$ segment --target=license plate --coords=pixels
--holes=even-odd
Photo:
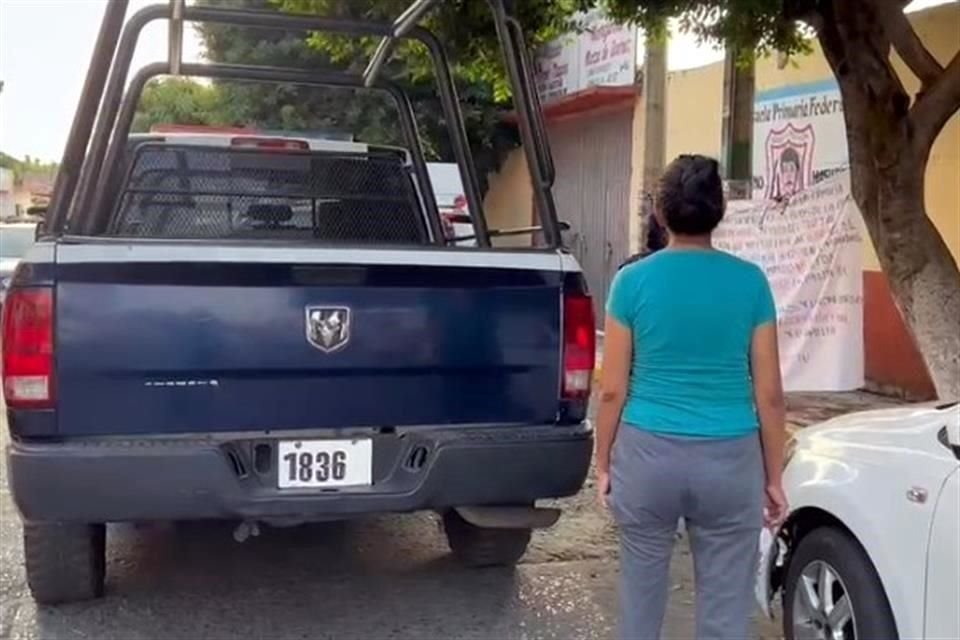
[[[280,441],[278,447],[278,488],[321,488],[355,486],[368,486],[372,484],[372,441],[368,439],[359,440],[322,440]]]

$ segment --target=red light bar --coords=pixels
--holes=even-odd
[[[308,141],[282,138],[271,138],[245,136],[241,137],[236,137],[231,140],[231,146],[238,147],[251,147],[259,149],[274,151],[298,151],[309,150],[309,146]]]
[[[217,127],[202,125],[154,124],[150,129],[150,133],[188,133],[211,134],[251,134],[258,133],[256,129],[245,127]]]

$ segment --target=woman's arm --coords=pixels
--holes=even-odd
[[[781,378],[776,321],[764,323],[755,329],[751,342],[750,359],[754,396],[761,428],[761,437],[766,478],[767,518],[769,525],[779,524],[786,515],[787,505],[782,486],[782,480],[785,440],[785,404]]]
[[[605,322],[603,365],[599,398],[600,402],[597,418],[596,433],[596,466],[598,477],[598,491],[600,499],[605,502],[610,485],[609,476],[611,453],[626,400],[633,348],[632,331],[607,314]]]

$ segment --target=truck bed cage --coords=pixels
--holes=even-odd
[[[489,247],[491,234],[486,224],[478,182],[455,85],[446,51],[434,34],[419,25],[422,18],[446,0],[415,0],[392,22],[364,21],[234,8],[186,5],[184,0],[144,7],[125,21],[129,0],[111,0],[106,7],[66,146],[43,231],[47,235],[96,232],[108,222],[110,194],[140,96],[148,80],[159,75],[186,75],[210,78],[380,90],[390,94],[399,110],[401,133],[409,149],[434,238],[440,244],[445,243],[409,98],[397,84],[381,79],[381,71],[398,39],[414,39],[425,45],[434,66],[439,96],[479,247]],[[244,65],[186,64],[181,61],[184,22],[205,23],[380,37],[380,41],[362,74]],[[508,8],[512,0],[488,0],[513,93],[521,139],[531,176],[535,208],[542,226],[531,227],[531,232],[542,231],[546,246],[561,247],[562,239],[552,194],[555,172],[521,26]],[[136,74],[124,92],[137,40],[145,25],[162,18],[169,21],[168,62],[149,65]]]

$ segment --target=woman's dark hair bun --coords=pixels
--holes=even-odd
[[[716,161],[708,158],[702,158],[702,161],[696,158],[684,168],[681,179],[683,186],[685,196],[692,199],[699,198],[703,193],[705,188],[709,186],[710,181],[712,177],[718,175],[718,170]]]
[[[683,235],[704,235],[713,231],[719,224],[723,217],[724,211],[723,187],[719,172],[719,166],[716,160],[702,155],[681,155],[668,165],[661,179],[658,200],[660,209],[667,226],[673,233]]]

